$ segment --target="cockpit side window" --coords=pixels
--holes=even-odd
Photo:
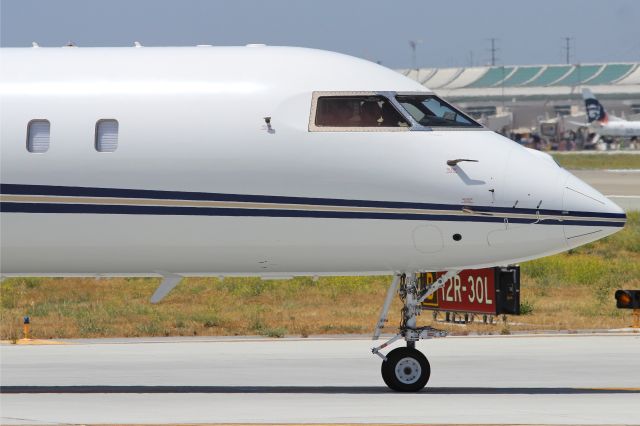
[[[456,109],[441,99],[434,95],[424,94],[426,95],[399,95],[395,98],[411,116],[421,125],[427,127],[465,127],[470,128],[482,126],[467,115]]]
[[[396,109],[386,97],[378,95],[320,95],[315,99],[310,130],[321,131],[372,131],[407,130],[410,125],[407,121]]]

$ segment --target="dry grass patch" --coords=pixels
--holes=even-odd
[[[12,338],[21,331],[21,317],[27,314],[31,317],[33,336],[43,338],[126,336],[219,335],[260,335],[279,337],[289,333],[294,335],[357,333],[368,332],[387,284],[387,277],[368,278],[326,278],[315,282],[311,279],[301,278],[289,281],[265,281],[247,278],[226,279],[188,278],[159,305],[150,305],[149,300],[160,279],[8,279],[2,285],[2,308],[0,312],[1,334],[3,339]]]
[[[563,168],[570,169],[640,169],[640,155],[635,154],[573,154],[569,153],[565,154],[555,154],[551,153],[554,158]]]

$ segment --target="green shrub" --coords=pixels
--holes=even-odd
[[[525,300],[520,303],[520,314],[523,315],[528,315],[534,312],[534,305],[531,303]]]

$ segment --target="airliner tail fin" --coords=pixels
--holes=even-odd
[[[583,88],[582,95],[585,102],[585,107],[587,115],[588,121],[590,123],[597,121],[601,123],[606,123],[608,119],[607,113],[602,105],[596,98],[593,94],[589,88]]]

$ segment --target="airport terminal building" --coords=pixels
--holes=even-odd
[[[640,63],[608,63],[561,65],[492,66],[457,68],[425,68],[397,70],[403,74],[417,81],[460,107],[492,129],[500,131],[535,129],[543,122],[570,116],[572,121],[586,122],[581,91],[583,87],[589,87],[611,114],[628,119],[640,119]]]

